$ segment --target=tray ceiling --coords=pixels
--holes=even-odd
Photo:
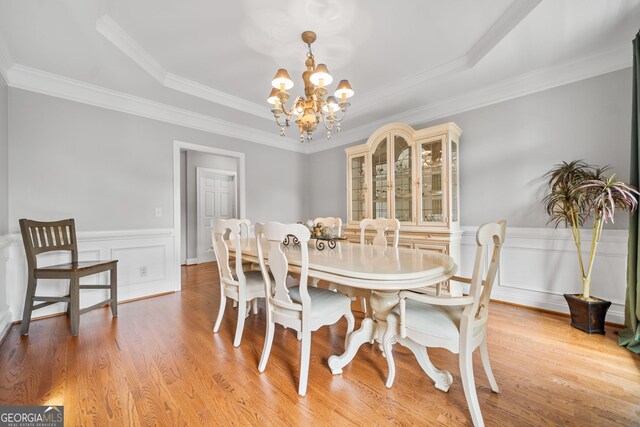
[[[403,121],[416,120],[422,110],[425,122],[437,116],[436,109],[453,104],[474,106],[470,100],[459,100],[475,93],[477,106],[492,102],[486,88],[501,88],[503,98],[519,96],[515,88],[507,95],[506,82],[528,81],[521,94],[630,66],[630,42],[640,23],[640,0],[597,0],[586,8],[581,0],[493,0],[489,2],[420,0],[397,2],[318,0],[212,2],[208,0],[113,0],[61,1],[11,0],[0,3],[0,67],[11,85],[87,102],[88,92],[105,90],[179,109],[229,124],[241,134],[244,126],[254,136],[249,140],[278,139],[265,99],[272,76],[278,67],[288,68],[295,83],[292,95],[300,94],[305,47],[298,37],[303,30],[315,30],[319,37],[313,47],[318,61],[327,64],[335,78],[349,78],[356,92],[350,114],[344,125],[345,135],[336,137],[330,144],[317,142],[297,151],[313,151],[363,138],[373,125],[391,118]],[[294,146],[296,129],[289,129],[289,137],[268,145]],[[59,93],[79,84],[86,95],[64,96]],[[62,79],[55,88],[51,80],[56,78]]]

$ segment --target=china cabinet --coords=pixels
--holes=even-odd
[[[442,252],[451,255],[459,266],[460,242],[459,211],[459,139],[462,131],[454,122],[417,130],[403,124],[389,124],[375,131],[365,144],[346,149],[347,161],[348,224],[344,229],[345,236],[355,242],[360,241],[360,221],[365,218],[396,218],[401,222],[400,239],[399,245],[418,249]]]

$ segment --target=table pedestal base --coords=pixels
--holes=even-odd
[[[436,388],[446,392],[452,383],[453,377],[449,372],[437,369],[430,361],[426,349],[413,341],[399,336],[398,316],[390,313],[399,301],[398,292],[392,292],[372,291],[371,304],[373,311],[373,319],[367,318],[363,319],[360,328],[352,333],[348,338],[347,347],[342,355],[333,355],[327,360],[333,375],[341,374],[344,367],[352,361],[362,344],[378,342],[383,349],[383,354],[387,359],[389,371],[386,386],[391,387],[395,377],[395,368],[392,351],[393,344],[398,343],[410,349],[414,354],[424,372],[434,381]]]

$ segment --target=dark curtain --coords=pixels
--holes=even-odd
[[[639,214],[637,210],[630,218],[629,229],[627,272],[627,288],[625,306],[625,329],[619,334],[619,344],[626,347],[635,354],[640,354],[640,283],[639,279],[640,273],[640,260],[639,256],[640,251],[639,219]],[[639,119],[638,102],[640,98],[640,31],[633,40],[633,69],[632,116],[631,160],[630,167],[630,184],[638,188],[639,184]]]

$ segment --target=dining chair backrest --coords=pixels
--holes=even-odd
[[[71,262],[77,262],[78,258],[77,243],[74,219],[69,219],[50,222],[45,222],[22,219],[19,222],[29,270],[31,271],[37,268],[37,255],[48,252],[55,251],[71,251]]]
[[[367,228],[370,227],[376,231],[376,236],[372,239],[372,244],[378,246],[388,246],[386,232],[391,230],[394,234],[393,242],[392,246],[397,248],[399,239],[400,221],[397,219],[378,218],[376,219],[363,219],[360,223],[360,244],[366,244],[365,233]]]
[[[268,303],[274,306],[296,311],[301,311],[310,306],[310,299],[307,287],[308,277],[308,243],[311,234],[304,224],[284,224],[276,222],[269,222],[265,224],[256,223],[255,227],[256,241],[259,262],[265,284],[265,293],[268,299]],[[300,271],[299,288],[301,304],[294,303],[289,295],[289,291],[286,283],[289,270],[287,254],[299,250],[300,255],[301,267]],[[291,246],[284,246],[282,242],[288,236],[293,236]],[[265,261],[262,243],[268,247],[268,257]],[[270,270],[273,280],[268,273]],[[299,243],[294,244],[295,240]],[[266,266],[268,262],[268,271]]]
[[[244,283],[246,280],[242,266],[242,250],[240,242],[243,229],[249,230],[251,222],[247,219],[213,219],[212,238],[214,251],[220,274],[220,280],[224,283],[230,285],[236,285],[240,282]],[[230,259],[228,247],[226,243],[227,239],[234,242],[234,247],[236,248],[235,263],[235,277],[230,265]]]
[[[496,223],[490,223],[480,226],[476,234],[477,247],[469,294],[474,298],[474,302],[471,308],[470,313],[476,321],[484,321],[488,315],[489,301],[492,288],[498,271],[502,244],[504,242],[506,230],[506,221],[503,220]],[[483,278],[483,272],[485,268],[484,257],[484,253],[491,256],[489,266]]]
[[[321,224],[332,229],[334,233],[340,236],[342,235],[342,222],[341,218],[337,217],[319,217],[314,219],[314,225]]]

